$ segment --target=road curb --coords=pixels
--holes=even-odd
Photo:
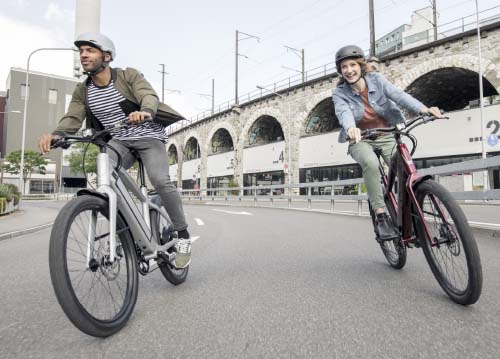
[[[49,228],[53,225],[53,222],[49,223],[21,230],[4,233],[0,234],[0,241],[13,238],[27,234],[33,233],[44,229]]]

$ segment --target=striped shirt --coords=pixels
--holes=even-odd
[[[126,116],[119,104],[121,102],[127,100],[114,86],[113,79],[107,86],[97,86],[91,80],[88,89],[88,103],[92,113],[106,129],[126,119]],[[124,128],[112,130],[111,134],[114,139],[125,140],[135,140],[147,138],[154,138],[166,143],[168,138],[165,128],[159,124],[152,122],[148,122],[135,126],[131,126]]]

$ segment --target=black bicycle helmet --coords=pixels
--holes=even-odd
[[[359,46],[353,45],[349,45],[341,48],[336,52],[335,59],[337,71],[340,75],[341,71],[340,65],[343,60],[351,58],[361,58],[365,59],[365,56],[363,51]]]

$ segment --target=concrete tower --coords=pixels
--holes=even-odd
[[[75,13],[75,39],[79,34],[87,32],[100,32],[100,20],[101,4],[101,0],[76,0]],[[79,77],[82,75],[81,66],[78,53],[75,53],[74,60],[74,76]]]

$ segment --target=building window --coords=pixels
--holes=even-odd
[[[54,193],[55,185],[54,180],[30,180],[30,194]]]
[[[55,89],[49,89],[48,100],[49,104],[57,104],[57,97],[58,91]]]
[[[26,99],[27,95],[28,95],[28,100],[29,98],[29,92],[28,90],[27,92],[26,84],[21,84],[21,99]],[[26,93],[28,92],[28,94]]]

